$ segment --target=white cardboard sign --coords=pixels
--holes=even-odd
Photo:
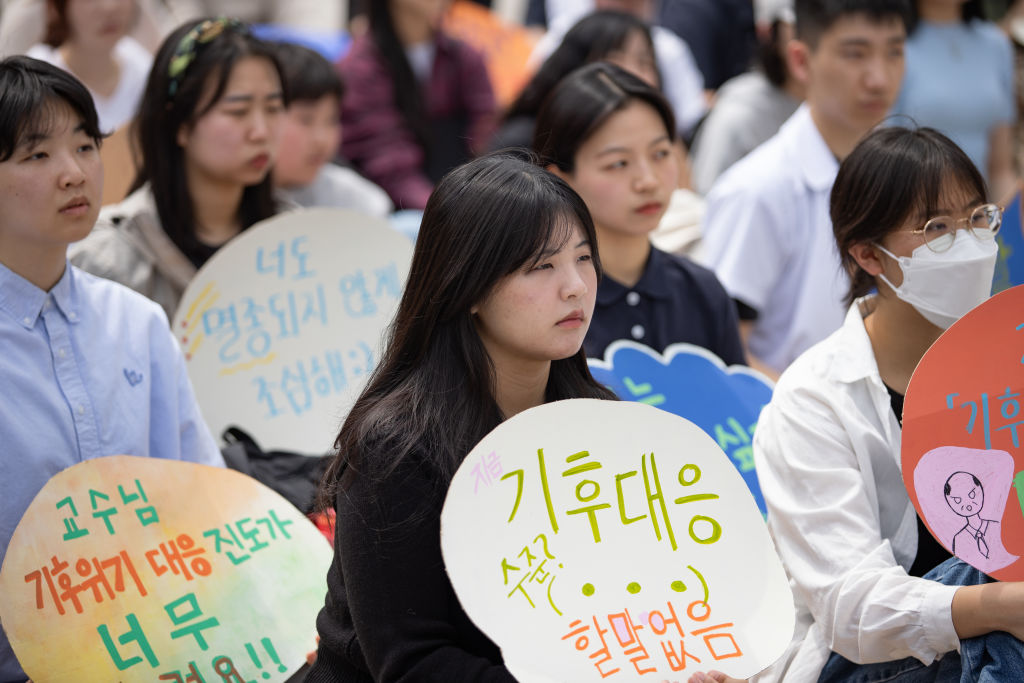
[[[189,374],[204,417],[216,437],[229,425],[238,425],[250,433],[265,450],[280,449],[317,455],[329,451],[342,421],[380,356],[382,335],[398,304],[411,261],[412,247],[408,239],[393,231],[384,220],[341,209],[309,209],[282,214],[249,228],[214,255],[187,287],[172,327],[185,353]]]
[[[442,514],[442,547],[447,570],[462,605],[476,624],[501,647],[507,667],[522,682],[581,681],[683,680],[693,671],[715,669],[746,679],[774,662],[790,643],[795,618],[791,591],[759,510],[741,476],[710,436],[683,418],[641,403],[578,399],[547,404],[512,417],[483,439],[466,458],[452,481]]]

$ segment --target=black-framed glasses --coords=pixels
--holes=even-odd
[[[963,226],[975,238],[982,241],[993,240],[1002,225],[1003,207],[988,202],[973,209],[970,215],[964,218],[955,218],[948,216],[937,216],[928,220],[923,227],[909,232],[920,235],[927,247],[934,252],[940,253],[948,250],[954,243],[956,231]]]

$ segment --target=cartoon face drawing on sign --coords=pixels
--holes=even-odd
[[[1003,543],[1004,514],[1020,514],[1007,511],[1015,468],[1014,456],[1005,451],[954,446],[942,446],[926,452],[914,468],[913,489],[918,497],[919,513],[936,539],[950,552],[983,572],[990,573],[1013,564],[1019,558]]]
[[[944,486],[944,493],[947,503],[954,512],[965,519],[965,524],[952,540],[952,549],[954,554],[962,557],[962,553],[971,553],[976,549],[983,558],[989,558],[990,552],[986,535],[991,525],[998,525],[998,521],[981,518],[981,512],[984,506],[984,489],[980,480],[974,475],[967,472],[959,471],[953,473],[947,480]],[[997,529],[992,529],[998,536]]]

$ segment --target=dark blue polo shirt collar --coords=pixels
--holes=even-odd
[[[597,304],[601,306],[610,306],[619,302],[631,292],[635,292],[644,297],[660,300],[666,300],[671,297],[671,293],[666,276],[668,269],[667,258],[666,254],[655,248],[651,248],[643,272],[639,281],[631,287],[626,287],[609,276],[605,275],[600,284],[597,294]]]

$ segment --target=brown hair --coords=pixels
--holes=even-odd
[[[58,47],[67,41],[70,37],[70,27],[67,21],[67,7],[69,0],[47,0],[46,6],[47,14],[46,30],[43,42],[52,47]]]

